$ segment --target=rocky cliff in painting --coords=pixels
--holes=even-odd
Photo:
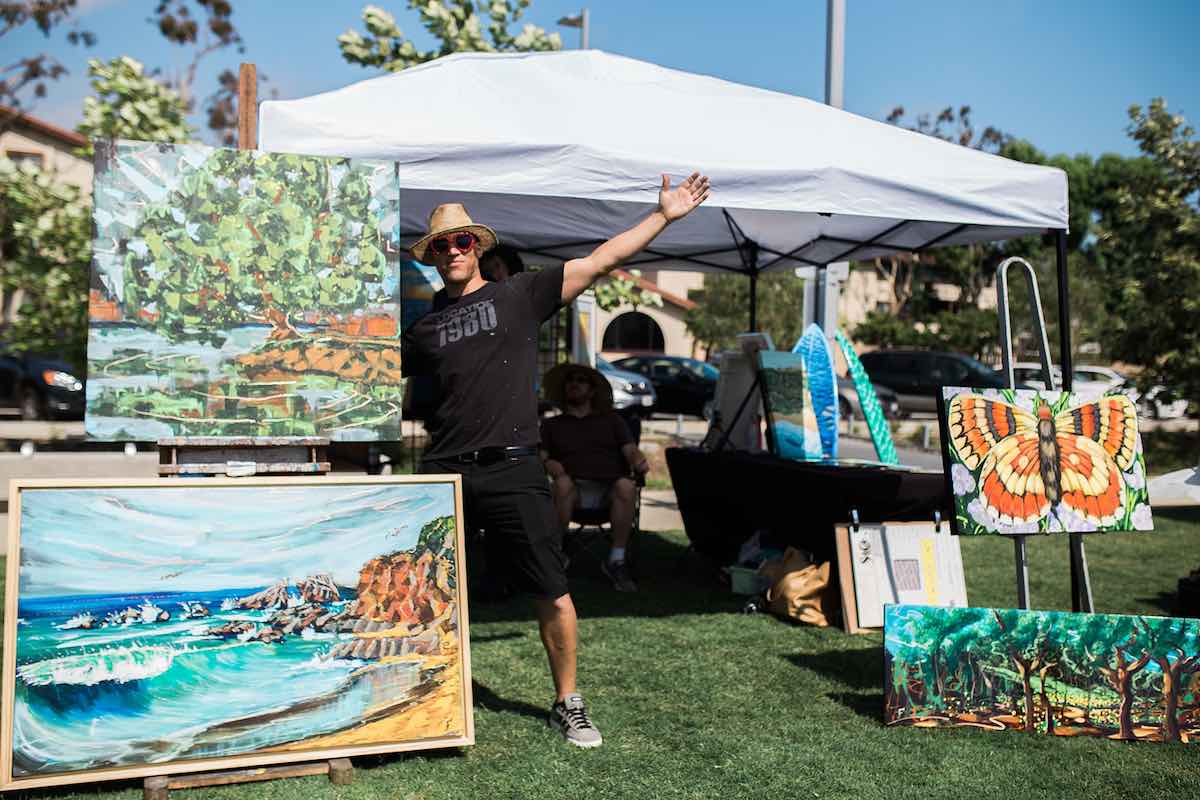
[[[326,573],[322,573],[297,582],[297,586],[302,601],[308,603],[326,603],[341,600],[340,592],[330,575]]]
[[[235,601],[236,608],[255,610],[274,610],[264,625],[247,621],[227,623],[208,630],[209,635],[230,639],[272,643],[303,632],[353,634],[355,638],[337,643],[327,655],[331,658],[379,659],[391,656],[439,653],[443,632],[457,629],[456,601],[456,577],[453,564],[454,518],[446,516],[425,524],[413,548],[373,558],[361,567],[356,600],[342,603],[340,589],[329,574],[316,574],[296,582],[297,595],[290,593],[288,580],[281,580],[261,591]]]
[[[376,558],[366,563],[360,573],[355,614],[370,621],[396,623],[405,625],[428,624],[445,616],[455,597],[455,579],[450,549],[453,532],[453,520],[448,517],[432,521],[423,528],[416,544],[412,549]]]

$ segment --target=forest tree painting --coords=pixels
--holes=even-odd
[[[397,440],[402,390],[399,343],[400,297],[398,230],[399,194],[394,163],[219,149],[203,146],[117,141],[96,144],[93,271],[90,295],[86,427],[92,439],[145,441],[174,436],[327,436],[335,440]]]
[[[299,760],[339,751],[342,755],[467,744],[473,739],[457,481],[443,479],[326,477],[159,483],[76,481],[56,489],[48,481],[18,483],[18,510],[10,535],[4,655],[3,788],[36,786],[200,769],[220,758],[241,766]]]
[[[1134,403],[1123,393],[1111,393],[1087,399],[1069,392],[1022,390],[979,390],[946,386],[940,399],[945,475],[956,506],[951,528],[961,535],[1153,530],[1145,463]]]
[[[1061,736],[1094,736],[1114,739],[1183,742],[1200,742],[1200,620],[1066,612],[890,605],[885,611],[885,723],[923,727],[961,726],[992,730],[1010,729]]]

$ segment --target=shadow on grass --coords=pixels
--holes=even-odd
[[[529,703],[502,698],[489,688],[473,679],[472,681],[473,701],[474,706],[490,711],[504,712],[533,718],[544,722],[548,714],[548,709],[535,706]]]
[[[877,647],[869,649],[833,650],[816,653],[803,653],[784,656],[786,660],[799,667],[816,673],[826,678],[846,685],[855,689],[877,689],[881,684],[883,677],[883,665],[882,648]]]
[[[862,717],[876,723],[882,724],[884,700],[883,695],[879,688],[883,679],[883,660],[881,647],[867,649],[835,650],[817,653],[802,653],[785,656],[786,660],[799,667],[815,673],[825,678],[848,686],[854,689],[872,691],[840,691],[828,692],[825,696]]]
[[[1200,507],[1186,506],[1179,507],[1159,507],[1153,509],[1153,515],[1157,518],[1164,518],[1186,523],[1200,524]]]
[[[634,571],[639,587],[636,593],[617,593],[601,572],[596,557],[584,554],[573,560],[568,573],[570,593],[581,617],[662,617],[682,615],[739,613],[746,598],[733,595],[718,579],[718,568],[703,557],[692,552],[681,542],[653,532],[641,532],[634,550],[636,557]],[[473,566],[470,600],[470,618],[472,622],[484,623],[534,619],[532,603],[528,597],[512,596],[502,599],[488,598],[486,603],[475,587],[482,585],[483,569]]]
[[[1177,594],[1174,592],[1158,592],[1156,595],[1136,598],[1139,603],[1145,603],[1158,609],[1168,616],[1176,614],[1178,606]]]
[[[830,693],[825,696],[849,709],[859,716],[882,726],[884,722],[883,714],[884,706],[884,696],[882,692],[864,693],[842,692],[838,693]]]

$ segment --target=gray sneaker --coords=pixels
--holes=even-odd
[[[627,564],[623,561],[606,561],[602,565],[602,571],[612,582],[615,589],[620,592],[638,592],[638,587]]]
[[[555,702],[551,709],[548,721],[549,726],[559,731],[568,742],[579,747],[586,748],[600,747],[602,743],[602,736],[588,716],[583,699],[578,693],[573,693],[561,701]]]

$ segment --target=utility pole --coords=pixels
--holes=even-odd
[[[827,37],[826,60],[825,104],[840,109],[844,107],[845,0],[827,0]],[[838,323],[838,301],[840,297],[842,282],[848,278],[849,267],[848,261],[825,265],[818,273],[815,289],[811,294],[806,284],[805,298],[815,295],[816,305],[814,312],[815,321],[820,325],[827,338],[832,339]]]

